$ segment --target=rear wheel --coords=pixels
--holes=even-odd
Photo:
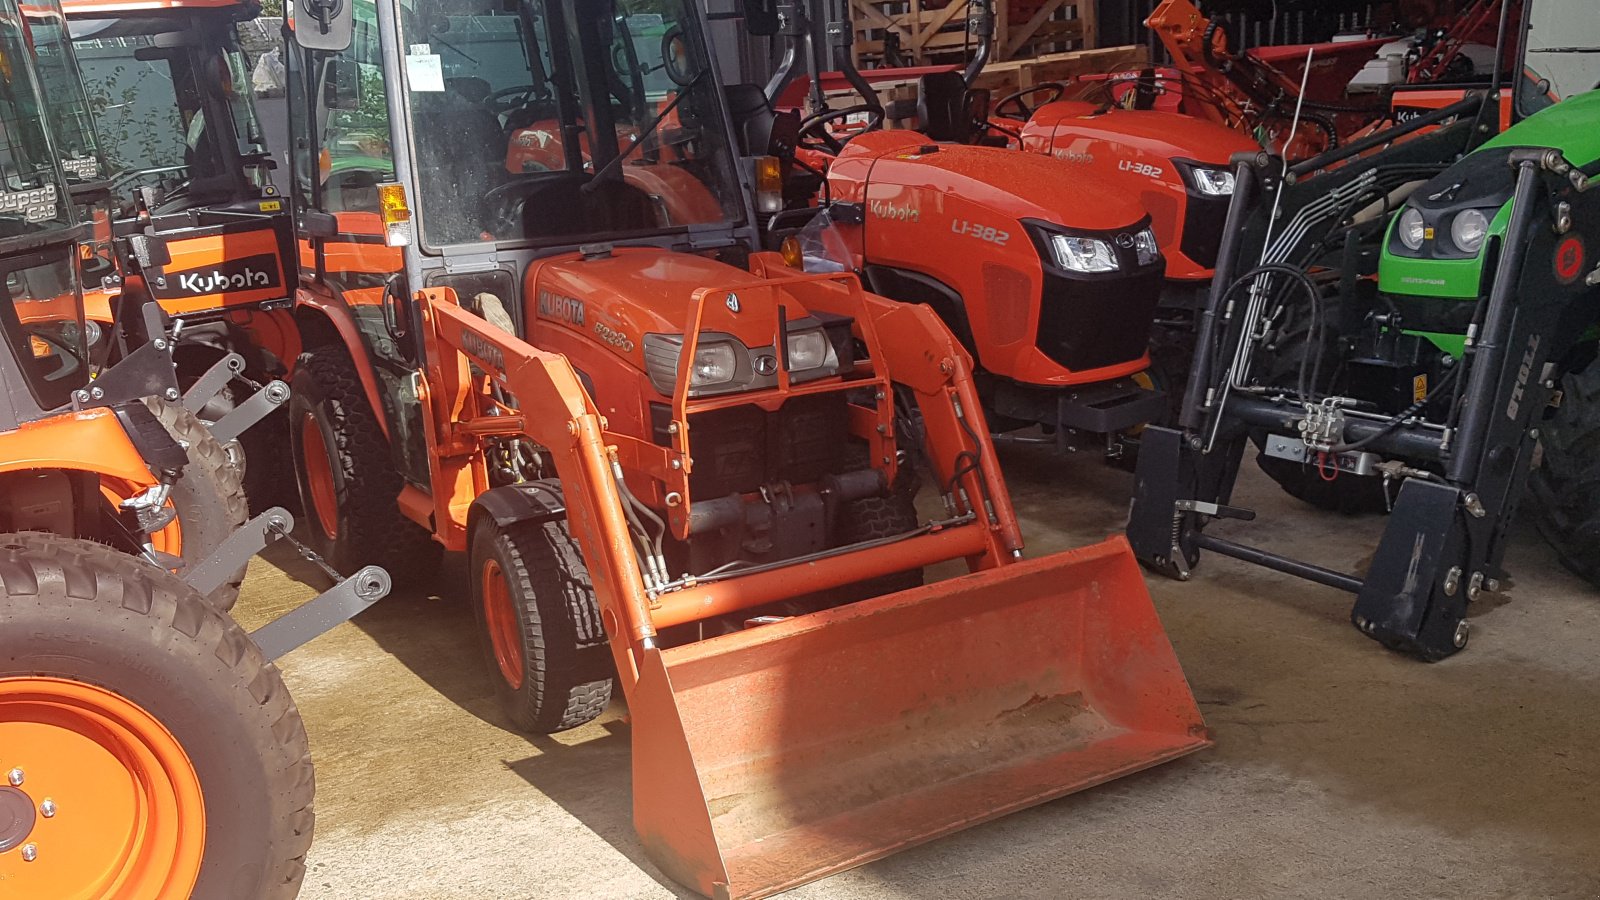
[[[1567,568],[1596,585],[1600,585],[1600,363],[1592,363],[1583,371],[1563,378],[1563,402],[1550,419],[1540,425],[1542,463],[1530,476],[1530,490],[1535,524]]]
[[[405,483],[392,461],[389,446],[362,386],[356,368],[343,347],[331,345],[302,354],[296,366],[289,408],[290,434],[302,504],[314,546],[334,568],[348,575],[369,564],[386,568],[398,582],[426,577],[436,570],[442,550],[429,533],[401,514],[396,501]]]
[[[223,445],[216,440],[203,422],[179,404],[150,397],[143,401],[175,441],[184,448],[188,459],[182,475],[172,489],[168,502],[177,515],[173,522],[150,536],[152,547],[159,552],[182,558],[190,566],[205,560],[229,536],[248,521],[248,509],[240,472]],[[149,485],[124,482],[119,479],[101,478],[101,493],[113,506],[142,492]],[[233,608],[246,570],[243,565],[208,598],[223,611]]]
[[[280,675],[235,623],[175,577],[102,545],[53,535],[0,534],[0,743],[9,777],[0,782],[0,877],[16,897],[123,897],[292,898],[298,891],[312,834],[313,773],[304,727]]]
[[[503,527],[487,520],[475,529],[470,549],[471,595],[485,659],[503,708],[517,728],[536,733],[551,733],[574,728],[593,720],[606,708],[612,689],[612,661],[587,567],[565,521],[519,523]]]

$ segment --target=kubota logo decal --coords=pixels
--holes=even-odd
[[[250,257],[229,260],[219,265],[206,268],[165,273],[166,288],[164,296],[178,296],[195,297],[236,291],[274,288],[280,286],[278,259],[275,254],[261,254]]]
[[[1565,285],[1572,284],[1581,276],[1586,256],[1584,244],[1577,235],[1567,237],[1556,249],[1554,263],[1556,276],[1559,282]]]
[[[580,327],[585,324],[586,312],[583,302],[575,298],[557,294],[546,290],[540,290],[537,295],[539,316],[546,318],[559,319]]]
[[[499,372],[503,372],[505,368],[504,356],[501,350],[482,336],[472,331],[463,331],[461,337],[461,346],[463,351],[494,368]]]
[[[920,210],[911,204],[901,205],[880,201],[873,201],[868,204],[873,217],[904,222],[920,222]]]

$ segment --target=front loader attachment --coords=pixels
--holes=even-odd
[[[1176,758],[1209,745],[1206,730],[1125,540],[1118,539],[644,655],[632,699],[635,823],[650,855],[672,878],[715,898],[761,898],[966,827]]]

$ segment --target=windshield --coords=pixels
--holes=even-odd
[[[1589,2],[1529,2],[1526,14],[1528,18],[1525,58],[1525,65],[1535,77],[1547,80],[1550,86],[1549,93],[1556,99],[1563,99],[1600,87],[1600,17]],[[1536,91],[1519,92],[1519,111],[1525,116],[1550,103]]]
[[[52,113],[51,126],[56,146],[69,184],[95,182],[105,176],[96,133],[59,0],[36,0],[23,7],[33,44],[44,96]]]
[[[403,17],[406,75],[421,196],[417,205],[425,245],[434,246],[485,241],[578,242],[657,233],[692,226],[738,221],[743,204],[721,115],[720,96],[690,0],[422,0]]]
[[[150,18],[71,20],[70,27],[92,116],[96,120],[107,164],[116,173],[113,189],[124,198],[140,186],[159,186],[170,194],[182,190],[205,199],[234,194],[240,183],[238,157],[265,152],[250,92],[249,66],[239,48],[233,22],[216,17]]]
[[[0,14],[0,77],[0,240],[68,225],[67,206],[49,140],[43,128],[41,100],[26,41],[13,5],[10,16]]]

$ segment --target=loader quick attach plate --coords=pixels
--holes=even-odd
[[[633,705],[635,824],[652,858],[673,878],[717,899],[763,897],[958,830],[1208,747],[1208,735],[1125,540],[1118,539],[646,655]]]

